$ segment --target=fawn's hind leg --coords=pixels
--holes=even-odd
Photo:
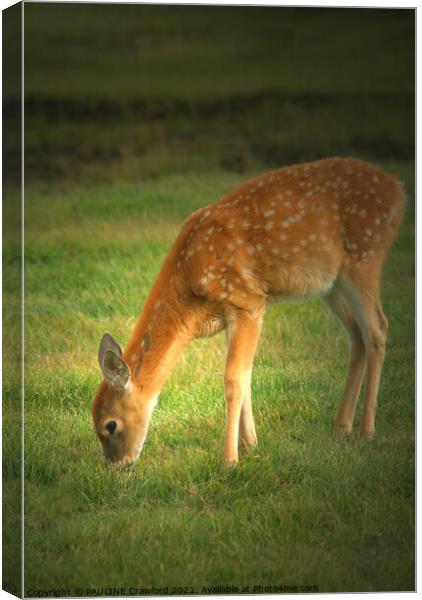
[[[361,427],[361,433],[369,438],[375,432],[375,416],[377,405],[377,398],[385,354],[385,347],[388,329],[388,322],[382,310],[381,303],[377,300],[371,309],[368,329],[367,350],[367,377],[364,409]]]
[[[355,411],[363,379],[365,369],[366,359],[365,345],[362,336],[360,328],[353,314],[353,310],[346,296],[342,291],[340,287],[336,285],[324,298],[323,300],[339,320],[343,326],[348,336],[350,344],[347,376],[342,399],[338,408],[335,419],[334,426],[336,433],[350,434],[352,430]]]
[[[364,407],[361,429],[363,435],[371,437],[375,430],[375,417],[378,393],[385,352],[385,346],[388,328],[388,323],[381,306],[379,299],[379,281],[380,267],[376,263],[362,268],[355,267],[348,272],[346,276],[339,281],[343,292],[347,297],[354,316],[359,326],[366,351],[366,362],[367,372]]]

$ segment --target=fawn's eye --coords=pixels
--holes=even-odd
[[[116,421],[112,420],[109,420],[105,425],[106,430],[111,434],[113,434],[117,426],[117,425]]]

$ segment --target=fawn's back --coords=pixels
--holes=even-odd
[[[173,252],[177,270],[184,272],[196,296],[212,300],[232,303],[240,307],[248,305],[252,297],[294,295],[321,294],[329,290],[341,271],[382,262],[399,228],[404,202],[403,189],[398,181],[377,167],[356,159],[332,158],[279,169],[249,181],[213,205],[196,211],[187,221]]]

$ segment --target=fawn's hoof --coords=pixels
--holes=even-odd
[[[254,438],[241,438],[240,442],[240,446],[242,451],[247,452],[251,451],[257,447],[257,441],[256,437]]]
[[[334,435],[337,436],[347,436],[351,435],[352,431],[352,426],[347,424],[342,424],[336,423],[334,426]]]
[[[360,431],[360,433],[361,437],[369,441],[373,440],[375,434],[375,430],[373,429],[367,429],[363,427],[362,427]]]
[[[223,466],[225,470],[230,470],[234,468],[235,468],[238,463],[238,459],[225,459],[224,457],[223,462]]]

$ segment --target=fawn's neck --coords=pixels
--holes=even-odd
[[[195,336],[195,325],[197,318],[195,311],[186,300],[181,300],[180,295],[169,283],[163,272],[152,290],[137,324],[127,345],[124,352],[124,357],[132,372],[132,378],[144,394],[151,395],[159,393],[164,383],[188,342]]]

